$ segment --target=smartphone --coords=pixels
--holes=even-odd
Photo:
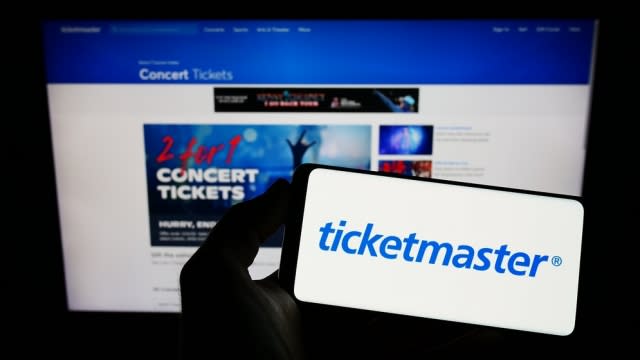
[[[575,325],[584,209],[579,198],[561,195],[391,174],[304,163],[296,169],[292,182],[292,198],[285,230],[279,277],[284,286],[298,302],[342,307],[557,335],[570,335]]]

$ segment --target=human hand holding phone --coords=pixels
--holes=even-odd
[[[258,252],[260,244],[284,222],[289,196],[289,183],[279,179],[269,190],[256,198],[233,206],[212,230],[207,239],[183,267],[180,278],[182,305],[182,354],[185,359],[200,359],[205,357],[226,356],[248,359],[264,358],[273,359],[304,359],[298,307],[293,300],[278,284],[276,273],[264,279],[256,281],[252,280],[247,270]]]
[[[233,207],[212,231],[207,240],[185,266],[181,274],[181,286],[183,305],[183,351],[186,358],[198,358],[204,355],[230,353],[243,358],[326,358],[330,356],[381,358],[416,355],[449,355],[465,353],[507,351],[511,347],[504,347],[504,333],[497,329],[455,322],[433,320],[339,306],[328,306],[295,300],[291,291],[291,265],[295,265],[290,256],[293,244],[297,244],[295,222],[300,220],[301,213],[290,211],[306,199],[297,194],[289,201],[292,191],[287,181],[278,181],[264,195]],[[273,275],[264,280],[252,281],[246,269],[256,256],[260,242],[284,223],[288,212],[287,240],[279,279]],[[338,223],[326,227],[326,246],[334,246],[336,238],[329,244],[331,235],[337,235],[336,227],[345,226]],[[512,264],[516,272],[523,271],[522,258],[518,265]],[[393,251],[392,246],[386,244],[385,252]],[[319,282],[315,285],[321,289],[327,283]],[[301,174],[312,169],[303,166]],[[474,299],[466,299],[470,305]],[[325,193],[328,200],[332,197]]]

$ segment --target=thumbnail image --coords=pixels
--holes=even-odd
[[[378,89],[373,91],[377,97],[378,97],[391,112],[417,112],[417,89]]]
[[[426,178],[431,178],[432,174],[432,161],[430,160],[407,161],[403,160],[381,160],[379,163],[378,171],[382,172],[393,173],[410,176],[414,176]]]
[[[429,125],[384,125],[380,126],[379,147],[379,154],[384,155],[428,155],[432,154],[432,144],[433,126]]]

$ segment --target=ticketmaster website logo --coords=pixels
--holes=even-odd
[[[420,263],[426,261],[430,264],[437,264],[446,267],[450,265],[456,268],[483,271],[494,270],[496,273],[535,277],[541,266],[549,261],[549,255],[544,255],[510,251],[507,244],[500,245],[497,249],[486,247],[477,249],[469,245],[460,245],[456,246],[447,242],[440,242],[433,240],[419,240],[415,232],[404,237],[395,235],[387,235],[374,232],[374,223],[367,223],[363,231],[344,229],[348,222],[340,219],[338,227],[334,227],[333,222],[328,222],[320,228],[319,248],[323,251],[343,252],[350,255],[365,255],[393,260],[399,259],[403,261]],[[557,256],[553,256],[550,263],[554,266],[562,265],[562,259]]]

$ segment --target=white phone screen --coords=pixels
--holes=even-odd
[[[573,330],[575,321],[583,222],[583,208],[579,202],[571,199],[358,173],[319,168],[311,171],[308,182],[294,287],[294,295],[301,301],[528,331],[568,336]]]

